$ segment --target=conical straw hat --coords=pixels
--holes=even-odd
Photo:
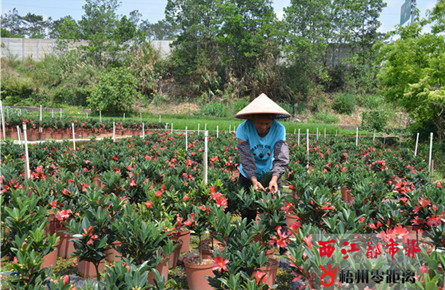
[[[253,100],[250,104],[245,107],[235,115],[236,118],[245,119],[252,119],[254,115],[271,115],[275,119],[285,118],[290,117],[290,114],[285,110],[269,98],[266,94],[262,93],[262,94]]]

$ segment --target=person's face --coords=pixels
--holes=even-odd
[[[273,120],[265,118],[254,118],[253,121],[254,121],[254,125],[256,129],[259,136],[262,137],[266,136],[272,124]]]

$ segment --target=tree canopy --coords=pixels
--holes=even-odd
[[[407,26],[398,26],[394,34],[398,36],[398,39],[386,45],[380,44],[380,49],[383,56],[383,66],[379,73],[379,77],[382,87],[381,93],[388,99],[404,107],[417,122],[417,125],[425,127],[433,127],[440,140],[444,138],[445,128],[445,39],[443,33],[443,16],[445,12],[445,0],[441,0],[432,11],[428,19],[418,20]],[[431,32],[424,32],[424,27],[429,24],[433,24]]]

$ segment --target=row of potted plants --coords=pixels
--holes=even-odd
[[[104,256],[102,252],[114,242],[108,239],[107,231],[118,234],[119,230],[113,227],[112,217],[130,229],[132,220],[148,223],[147,228],[155,227],[152,223],[165,225],[166,236],[185,226],[201,237],[205,231],[210,231],[215,241],[224,247],[213,251],[212,269],[216,265],[210,285],[242,285],[249,288],[252,283],[262,288],[263,277],[253,273],[269,260],[257,253],[264,253],[271,240],[274,247],[288,247],[292,260],[299,261],[296,256],[303,242],[318,231],[334,234],[376,234],[391,232],[398,226],[406,227],[421,224],[422,236],[432,239],[436,248],[443,247],[443,190],[440,183],[430,183],[423,161],[403,149],[389,148],[377,142],[371,142],[358,146],[348,140],[323,139],[311,142],[309,158],[303,146],[299,147],[293,138],[287,139],[291,149],[291,163],[285,181],[294,194],[247,193],[238,191],[234,172],[238,163],[235,136],[223,134],[217,139],[211,136],[209,146],[211,167],[208,186],[201,185],[203,138],[198,136],[190,137],[186,152],[183,135],[164,132],[140,138],[128,138],[115,143],[111,140],[93,141],[73,150],[67,142],[58,144],[50,142],[31,148],[32,181],[23,181],[23,148],[11,145],[1,154],[4,165],[2,184],[3,206],[11,207],[12,191],[18,191],[46,197],[41,202],[43,207],[53,206],[59,212],[71,210],[66,232],[71,235],[77,252],[90,251],[92,258],[81,258],[95,261],[99,267]],[[142,268],[144,261],[135,262],[122,238],[113,239],[122,243],[117,247],[131,269],[138,269],[138,276],[153,269],[157,259],[152,257]],[[247,208],[258,210],[258,222],[244,225],[237,217],[238,213]],[[295,271],[307,281],[315,274],[301,265],[309,263],[314,267],[318,259],[310,259],[294,265],[303,267],[303,271]],[[293,232],[280,228],[285,222],[286,213],[296,220],[288,226]],[[342,187],[348,187],[352,199],[342,201],[341,192]],[[107,216],[105,226],[96,232],[97,219]],[[166,251],[157,249],[158,256],[169,254],[169,245]],[[119,210],[115,210],[115,201],[126,205]],[[246,235],[236,232],[240,227]],[[8,229],[2,218],[2,228]],[[11,242],[11,236],[7,236],[6,241]],[[435,268],[430,276],[435,278]],[[99,247],[93,252],[90,247]]]

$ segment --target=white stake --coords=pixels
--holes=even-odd
[[[339,130],[336,130],[336,132],[335,136],[337,136],[337,131]]]
[[[123,121],[125,121],[125,113],[123,113]]]
[[[166,131],[168,128],[168,123],[166,123],[165,128]]]
[[[317,142],[319,138],[319,131],[317,127],[316,136]]]
[[[185,130],[185,150],[187,153],[188,147],[188,128],[186,125]]]
[[[60,114],[60,120],[62,117],[62,107],[59,112]]]
[[[417,156],[418,145],[419,137],[419,133],[417,133],[416,142],[415,147],[414,156]]]
[[[21,135],[20,128],[17,124],[16,128],[17,126],[17,131],[19,144],[23,145],[22,144],[21,139]]]
[[[86,113],[86,117],[88,120],[89,116],[89,113],[87,111]]]
[[[356,129],[356,141],[355,145],[358,146],[358,126]]]
[[[72,123],[72,130],[73,142],[73,146],[75,152],[76,150],[75,133],[74,123]]]
[[[373,143],[375,140],[376,131],[374,129],[373,138]]]
[[[231,125],[229,125],[229,133],[231,133]]]
[[[203,165],[204,163],[204,184],[207,184],[208,178],[208,157],[207,159],[208,153],[208,131],[205,131],[204,134],[204,142],[205,144]]]
[[[53,119],[54,117],[54,109],[52,109],[52,114],[51,115]]]
[[[200,131],[200,124],[198,124],[198,126],[197,133],[199,137]]]
[[[1,116],[2,126],[3,138],[5,141],[6,137],[5,120],[4,116],[3,107],[1,99],[0,100],[0,110]]]
[[[430,137],[430,141],[429,158],[429,162],[428,167],[430,173],[432,169],[432,155],[433,139],[433,134],[431,131]]]
[[[27,133],[26,124],[23,124],[24,139],[25,149],[25,178],[26,180],[29,179],[30,175],[29,156],[28,146],[27,139]]]
[[[219,135],[219,127],[217,124],[216,132],[216,136],[218,139]]]
[[[307,164],[309,167],[309,129],[307,129]]]
[[[326,138],[326,128],[324,128],[324,138]]]
[[[113,122],[113,142],[116,142],[116,138],[115,133],[116,133],[115,122]]]
[[[300,127],[298,130],[298,146],[300,146]]]
[[[101,111],[99,111],[99,120],[101,124],[102,122]]]
[[[161,123],[161,115],[159,115],[159,123]]]
[[[294,128],[294,134],[296,134],[296,128]]]
[[[142,123],[142,137],[144,140],[145,136],[145,130],[144,125],[146,124]]]
[[[173,133],[173,125],[175,124],[171,123],[171,133]]]

